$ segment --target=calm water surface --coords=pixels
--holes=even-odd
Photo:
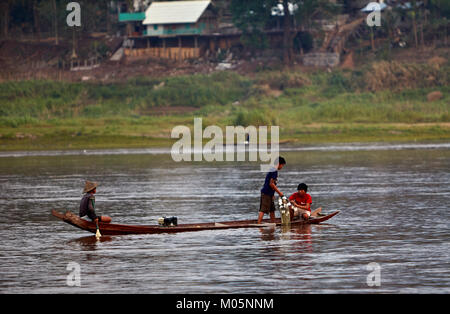
[[[0,223],[0,293],[361,293],[450,293],[449,223],[450,185],[450,148],[448,144],[438,145],[362,145],[355,148],[342,146],[299,149],[283,152],[288,164],[279,174],[279,187],[286,195],[294,192],[298,183],[305,182],[309,185],[314,208],[321,206],[324,212],[341,211],[339,215],[322,225],[293,228],[287,231],[276,228],[260,228],[193,232],[173,234],[113,236],[96,241],[90,234],[54,219],[49,213],[52,208],[77,211],[85,178],[99,182],[96,199],[97,212],[111,216],[116,223],[135,224],[154,224],[161,215],[177,216],[180,223],[218,221],[257,218],[259,193],[264,177],[256,163],[209,163],[205,162],[177,163],[165,151],[119,151],[72,154],[40,153],[29,156],[25,153],[0,153],[0,206],[3,218]],[[81,287],[67,286],[68,265],[72,262],[80,264]],[[370,262],[380,266],[380,286],[369,286],[367,280],[373,270],[367,268]]]

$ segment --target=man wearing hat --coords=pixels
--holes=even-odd
[[[102,222],[107,223],[111,222],[111,218],[107,216],[97,216],[95,212],[95,198],[94,194],[96,193],[96,188],[98,184],[94,182],[86,181],[83,193],[85,193],[81,200],[80,204],[80,208],[79,217],[83,217],[87,215],[92,221],[97,223],[101,221]]]

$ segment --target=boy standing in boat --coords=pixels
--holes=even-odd
[[[85,193],[80,202],[80,206],[79,217],[83,217],[87,215],[92,221],[96,223],[101,222],[107,223],[111,222],[111,218],[107,216],[97,216],[95,212],[95,198],[94,194],[96,193],[96,188],[98,185],[97,183],[86,181],[83,193]]]
[[[286,163],[285,159],[282,157],[278,157],[273,170],[268,172],[266,176],[263,188],[261,190],[260,206],[258,220],[259,225],[262,221],[264,214],[269,214],[271,222],[275,222],[275,212],[274,195],[276,191],[280,197],[283,197],[283,193],[277,188],[276,183],[277,185],[278,170],[282,169]]]
[[[297,192],[293,193],[289,198],[293,206],[290,209],[291,221],[295,217],[301,217],[306,220],[311,216],[311,208],[312,200],[311,196],[307,192],[308,186],[304,183],[300,183],[297,188]]]

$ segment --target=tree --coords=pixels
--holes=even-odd
[[[336,6],[328,0],[249,0],[245,1],[237,0],[232,0],[231,8],[233,17],[233,21],[238,28],[243,32],[242,39],[243,44],[256,48],[263,48],[267,47],[267,41],[265,29],[269,21],[273,17],[274,13],[282,18],[283,32],[282,36],[283,48],[283,61],[287,67],[292,61],[294,56],[293,49],[293,43],[300,30],[310,29],[313,25],[313,19],[321,15],[327,17],[331,16],[338,11]]]
[[[33,0],[33,17],[34,31],[37,35],[38,40],[42,39],[41,38],[41,29],[39,13],[39,0]]]
[[[285,65],[291,64],[293,57],[293,52],[292,45],[294,38],[296,38],[300,30],[307,31],[311,30],[314,26],[314,19],[319,17],[330,18],[339,12],[339,7],[328,0],[283,0],[284,22],[283,34],[284,52],[284,61]],[[291,4],[291,10],[289,4]]]
[[[126,27],[127,36],[131,36],[133,31],[132,28],[132,24],[129,22],[127,22]],[[126,0],[127,6],[127,8],[128,12],[133,12],[133,0]]]
[[[291,30],[292,24],[291,13],[289,9],[289,4],[290,4],[288,0],[284,0],[282,1],[283,11],[283,60],[285,65],[289,65],[289,64],[293,58],[293,53],[292,44],[294,36],[290,35],[292,34]]]
[[[248,0],[244,1],[240,0],[231,0],[231,9],[233,24],[242,31],[241,41],[243,45],[252,49],[263,49],[267,47],[267,38],[264,31],[266,26],[269,21],[271,14],[271,9],[274,4],[275,6],[278,0]]]
[[[447,45],[447,38],[450,15],[450,1],[446,0],[429,0],[427,8],[428,8],[430,16],[427,19],[427,33],[429,33],[434,37],[435,35],[440,36],[438,35],[444,36],[444,41]]]
[[[55,38],[55,44],[57,45],[59,44],[58,27],[58,14],[56,0],[52,0],[53,16],[53,22]]]
[[[13,0],[5,0],[7,1],[2,1],[0,8],[3,13],[3,35],[4,37],[8,37],[9,33],[10,15],[10,12]]]

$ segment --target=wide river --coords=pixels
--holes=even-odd
[[[160,216],[177,216],[180,223],[222,221],[257,218],[260,190],[265,176],[256,162],[175,162],[165,150],[134,150],[59,152],[0,152],[0,205],[2,216],[0,223],[0,293],[199,293],[450,293],[450,143],[401,145],[365,144],[283,148],[282,153],[288,163],[279,173],[278,187],[286,194],[294,193],[299,182],[307,182],[313,201],[313,208],[322,207],[325,214],[339,209],[341,213],[324,224],[283,230],[279,227],[222,230],[150,235],[104,236],[98,241],[90,234],[53,218],[50,213],[51,209],[78,211],[85,179],[99,182],[96,197],[97,212],[113,217],[113,222],[127,224],[155,224]]]

